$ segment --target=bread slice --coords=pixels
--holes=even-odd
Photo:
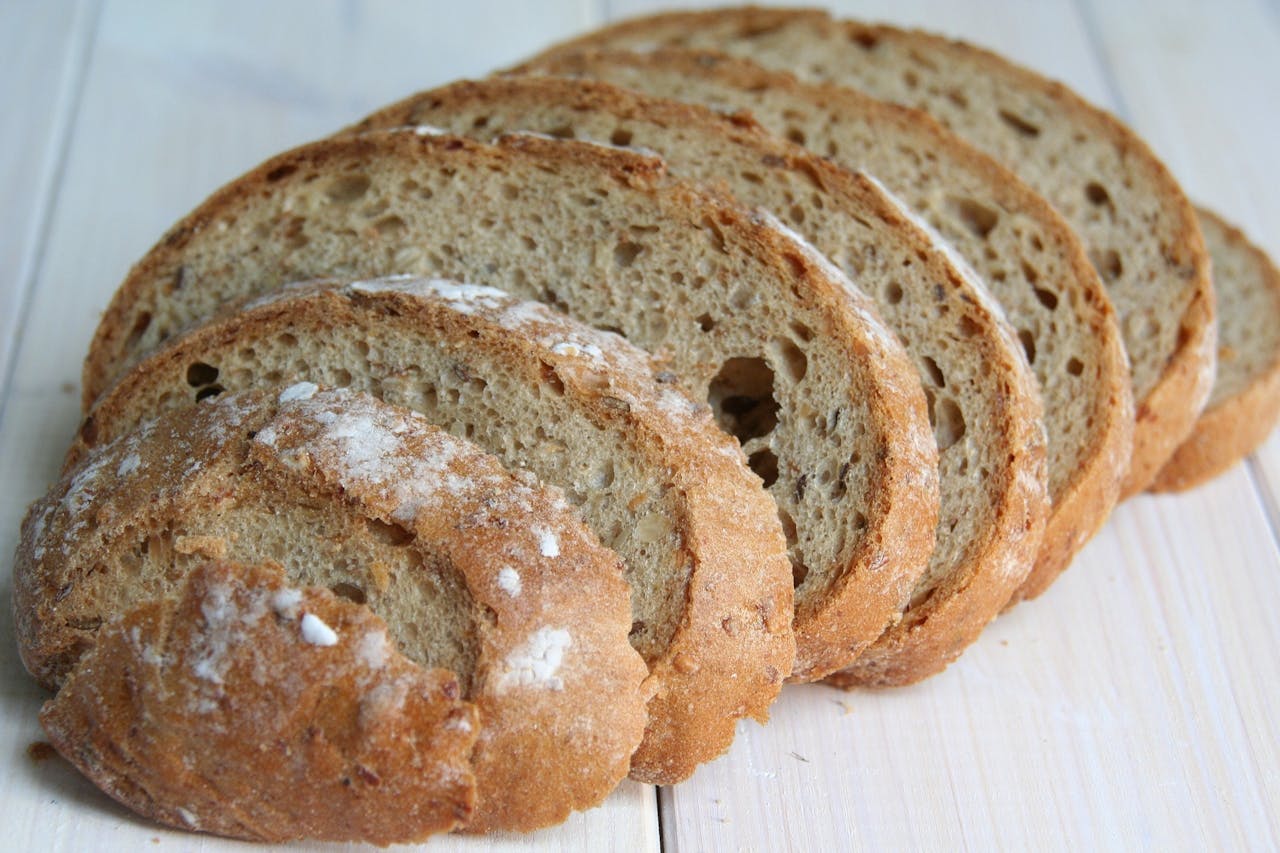
[[[462,699],[454,673],[421,667],[391,648],[385,623],[369,610],[323,588],[298,589],[287,586],[277,565],[206,564],[190,570],[174,598],[149,601],[103,627],[56,697],[41,710],[41,723],[57,750],[112,797],[144,816],[170,826],[255,841],[282,842],[301,838],[393,844],[464,826],[474,808],[475,782],[469,759],[481,725],[475,705]],[[331,646],[307,642],[298,618],[265,618],[278,596],[334,632]],[[219,682],[204,676],[216,650]]]
[[[1210,400],[1189,438],[1180,446],[1151,486],[1151,491],[1180,491],[1199,485],[1233,466],[1263,443],[1280,418],[1280,298],[1280,271],[1262,249],[1249,241],[1245,234],[1212,212],[1199,207],[1198,216],[1211,254],[1218,313],[1218,370]]]
[[[569,43],[568,48],[672,45],[720,50],[794,73],[804,79],[854,87],[880,99],[924,109],[954,133],[1004,163],[1055,206],[1082,238],[1116,308],[1130,361],[1137,413],[1133,455],[1121,497],[1142,491],[1191,429],[1212,387],[1215,344],[1214,308],[1207,253],[1193,208],[1167,169],[1129,128],[1060,85],[985,50],[927,33],[832,19],[824,11],[748,8],[674,13],[622,22]]]
[[[814,673],[842,668],[852,660],[845,625],[875,588],[901,589],[903,577],[918,578],[932,550],[937,513],[936,445],[930,433],[924,396],[912,364],[866,299],[802,246],[729,198],[670,177],[655,157],[578,142],[515,136],[490,146],[421,129],[321,141],[274,158],[221,190],[183,221],[133,270],[105,315],[86,366],[86,386],[93,395],[113,373],[188,322],[232,298],[320,275],[436,274],[489,284],[560,307],[583,322],[620,331],[634,343],[657,353],[697,399],[710,400],[722,423],[741,438],[754,467],[769,479],[801,582],[796,592],[797,655]],[[805,500],[801,478],[825,487]]]
[[[616,555],[602,547],[559,493],[518,478],[476,447],[433,427],[420,415],[353,392],[298,383],[283,391],[224,396],[206,405],[162,415],[89,455],[32,508],[24,524],[15,567],[15,604],[20,650],[28,670],[48,687],[63,684],[104,627],[159,599],[174,598],[190,571],[210,559],[281,564],[291,585],[326,587],[370,608],[386,622],[401,653],[415,664],[453,672],[460,696],[476,706],[481,726],[470,761],[475,774],[476,807],[467,828],[527,830],[560,822],[573,810],[597,805],[625,774],[644,727],[645,666],[629,645],[628,590]],[[268,614],[260,608],[239,614],[216,595],[186,660],[194,670],[176,677],[190,689],[189,675],[204,680],[188,713],[223,715],[240,704],[228,694],[291,676],[289,664],[227,652],[260,636],[245,628]],[[274,615],[294,622],[304,643],[336,644],[334,626],[306,617],[298,600],[271,598]],[[350,724],[333,704],[283,725],[295,740]],[[398,702],[400,684],[343,699],[348,721],[361,702],[373,714],[381,701]],[[104,781],[129,770],[133,750],[151,750],[141,730],[124,754],[103,754]],[[278,745],[252,740],[266,730],[260,720],[223,718],[249,746],[276,751]],[[232,805],[257,780],[226,771]],[[376,633],[357,650],[362,657],[377,658],[388,649]],[[104,690],[120,690],[101,670],[77,674]],[[278,785],[299,770],[280,760]],[[518,595],[502,573],[507,567],[519,574]],[[156,812],[162,820],[177,814],[178,801]],[[323,764],[313,770],[332,781],[335,769]],[[412,766],[415,759],[410,741],[401,760]]]
[[[651,358],[615,334],[596,331],[538,303],[524,302],[491,288],[404,276],[386,280],[302,285],[277,291],[170,340],[103,396],[81,430],[80,449],[113,440],[155,413],[194,406],[203,398],[291,381],[340,384],[425,414],[435,424],[479,444],[511,467],[523,469],[562,489],[604,543],[620,554],[633,590],[631,640],[652,671],[647,736],[632,761],[633,775],[652,780],[682,778],[730,746],[738,717],[764,718],[793,662],[791,570],[775,506],[743,459],[735,441],[718,429],[709,411],[673,390],[670,375],[655,376]]]
[[[931,223],[978,273],[1016,331],[1040,385],[1048,443],[1050,512],[1033,571],[1015,594],[1017,600],[1042,593],[1105,520],[1116,502],[1132,449],[1133,407],[1127,360],[1111,303],[1074,232],[1046,201],[1000,164],[954,136],[920,111],[881,102],[852,89],[798,81],[790,75],[717,53],[661,48],[652,52],[588,51],[553,56],[520,71],[600,79],[654,95],[709,105],[744,120],[746,114],[776,135],[789,137],[849,168],[864,168]]]
[[[603,83],[541,77],[462,82],[412,96],[375,114],[358,125],[362,129],[428,124],[456,133],[498,134],[522,129],[574,138],[624,140],[630,145],[659,153],[674,174],[723,185],[743,202],[773,211],[843,269],[864,292],[878,296],[880,313],[902,338],[919,371],[930,405],[940,452],[940,514],[938,542],[925,575],[914,587],[909,612],[864,659],[877,659],[876,681],[898,683],[917,680],[940,670],[973,641],[1031,569],[1047,510],[1043,428],[1036,384],[1017,341],[979,285],[954,266],[924,230],[912,224],[868,178],[842,170],[743,121],[721,117],[702,107],[647,97]],[[862,647],[876,639],[898,612],[867,610],[861,624]]]

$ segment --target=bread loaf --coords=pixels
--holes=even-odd
[[[681,46],[720,50],[812,80],[857,88],[877,98],[925,110],[953,132],[1001,162],[1049,200],[1081,236],[1115,306],[1130,361],[1136,412],[1133,456],[1121,496],[1141,492],[1190,431],[1211,390],[1214,367],[1214,306],[1207,251],[1192,207],[1172,176],[1141,139],[1114,117],[1088,103],[1062,85],[985,50],[922,32],[834,19],[822,11],[744,8],[672,13],[621,22],[556,48]]]
[[[706,406],[697,406],[672,388],[671,374],[658,375],[650,358],[615,334],[596,331],[540,304],[521,301],[492,288],[403,276],[390,279],[296,285],[231,306],[216,319],[171,340],[108,391],[90,413],[72,457],[121,435],[156,413],[195,406],[202,398],[300,380],[347,386],[422,413],[435,424],[474,441],[511,467],[524,469],[561,488],[604,543],[618,552],[633,590],[630,640],[649,666],[652,691],[645,741],[633,759],[633,774],[647,778],[680,779],[730,746],[738,717],[764,718],[794,660],[791,572],[775,507],[747,467],[733,439],[719,431]]]
[[[427,124],[455,133],[499,134],[523,129],[571,138],[620,140],[662,156],[674,174],[724,186],[745,203],[772,211],[840,266],[863,291],[876,297],[881,314],[904,342],[924,385],[939,447],[941,508],[937,544],[924,577],[914,586],[905,620],[902,597],[868,595],[856,623],[859,659],[866,659],[867,681],[895,684],[917,680],[942,669],[976,638],[1030,571],[1047,511],[1042,414],[1035,382],[1017,341],[979,283],[969,277],[868,178],[844,171],[786,142],[770,138],[749,121],[722,117],[696,106],[647,97],[603,83],[543,77],[461,82],[416,95],[371,115],[356,127],[368,129]],[[871,652],[861,651],[884,631],[892,618],[895,625]],[[794,677],[806,680],[812,673],[802,663]]]
[[[634,343],[654,351],[697,399],[709,400],[722,424],[741,439],[752,466],[770,481],[795,568],[797,657],[816,674],[850,663],[849,614],[861,609],[860,581],[894,586],[920,574],[932,548],[937,514],[936,446],[929,430],[924,396],[912,364],[867,300],[810,250],[722,195],[673,179],[655,157],[578,142],[516,136],[491,145],[413,130],[328,140],[281,155],[222,189],[184,220],[132,271],[103,320],[86,366],[86,386],[95,396],[107,377],[190,321],[235,298],[315,276],[426,273],[483,282],[560,307],[582,322],[619,331]]]
[[[783,72],[769,70],[747,60],[705,51],[660,49],[645,53],[601,50],[564,53],[523,67],[518,71],[600,79],[656,95],[705,104],[758,121],[772,133],[803,142],[811,150],[852,168],[866,169],[934,226],[971,265],[1000,304],[1024,348],[1040,386],[1048,438],[1049,490],[1052,504],[1034,570],[1014,595],[1018,600],[1042,593],[1104,522],[1116,502],[1132,450],[1134,412],[1127,361],[1114,311],[1079,239],[1053,207],[1006,168],[950,133],[921,111],[878,101],[854,89],[800,81]]]
[[[142,678],[165,678],[168,664],[148,659],[172,653],[178,691],[198,700],[187,712],[217,716],[192,723],[192,736],[223,722],[255,749],[278,748],[253,739],[277,730],[296,742],[310,729],[337,727],[338,745],[360,734],[360,703],[398,700],[400,681],[364,694],[341,690],[390,650],[375,630],[353,651],[335,636],[349,616],[335,609],[336,626],[306,615],[296,595],[260,608],[265,593],[227,593],[251,610],[222,611],[217,592],[200,629],[165,634],[166,604],[138,615],[136,610],[180,596],[184,577],[210,559],[281,564],[291,586],[326,587],[373,610],[389,626],[389,642],[414,665],[452,672],[461,698],[476,706],[481,727],[470,760],[475,776],[475,809],[467,828],[527,830],[560,822],[573,810],[596,805],[624,777],[644,729],[645,666],[626,641],[631,620],[620,562],[584,526],[559,492],[523,482],[475,447],[430,426],[422,416],[360,394],[299,383],[281,391],[228,395],[189,410],[167,413],[86,456],[27,515],[15,564],[15,609],[20,652],[29,671],[51,689],[77,679],[61,712],[56,699],[49,718],[60,721],[59,743],[101,749],[81,756],[81,766],[118,797],[164,821],[200,803],[197,824],[219,811],[196,770],[173,779],[171,766],[153,771],[175,796],[188,788],[205,790],[200,799],[151,807],[129,756],[166,763],[174,759],[151,735],[176,746],[185,732],[150,732],[151,697],[138,706],[118,695],[117,663],[77,672],[77,662],[93,649],[105,626],[112,643],[132,643],[144,667],[130,670]],[[337,665],[333,704],[291,720],[268,723],[235,714],[262,706],[227,695],[256,688],[256,679],[289,679],[278,634],[255,623],[280,617],[291,621],[306,644],[329,646],[349,661]],[[273,785],[314,774],[319,795],[336,773],[327,751],[302,751],[321,766],[281,767]],[[227,769],[227,813],[234,815],[258,763]],[[115,721],[96,734],[77,725],[132,709],[141,715],[136,733]],[[257,812],[245,812],[244,832],[269,838]],[[162,646],[150,648],[131,635],[135,626]],[[280,684],[281,696],[303,695],[309,687]],[[165,638],[198,644],[185,651],[164,646]],[[440,682],[439,676],[423,673],[404,684]],[[411,767],[418,758],[408,744],[401,760]],[[264,642],[262,658],[239,645]],[[162,697],[166,685],[151,681],[144,688]],[[407,827],[404,839],[419,836],[422,827]],[[123,617],[128,631],[109,628]],[[353,630],[375,624],[355,619]]]

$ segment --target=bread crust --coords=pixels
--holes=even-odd
[[[1163,354],[1149,388],[1135,388],[1135,421],[1132,456],[1120,496],[1122,500],[1144,490],[1192,428],[1211,391],[1216,351],[1213,294],[1207,250],[1193,208],[1166,167],[1140,138],[1115,117],[1085,101],[1065,86],[982,48],[926,32],[831,18],[827,11],[744,7],[720,10],[666,13],[621,22],[553,47],[547,53],[622,44],[688,43],[712,28],[733,28],[728,40],[762,35],[794,25],[838,34],[842,40],[871,49],[882,41],[902,42],[931,56],[944,55],[959,63],[982,69],[992,79],[1007,80],[1015,87],[1048,98],[1055,114],[1067,114],[1116,150],[1130,172],[1140,171],[1158,199],[1172,232],[1167,244],[1156,247],[1170,271],[1164,282],[1184,307],[1177,323],[1176,342],[1171,351]],[[737,46],[721,42],[712,46],[723,49]],[[797,66],[804,60],[800,55],[790,57]]]
[[[474,809],[475,779],[469,760],[481,723],[475,706],[462,700],[454,673],[418,666],[391,649],[376,669],[361,658],[356,637],[385,637],[386,625],[370,611],[319,588],[289,589],[279,567],[213,563],[195,569],[174,598],[149,601],[102,628],[95,646],[76,664],[59,693],[41,711],[41,722],[56,749],[110,796],[141,815],[168,826],[261,842],[317,839],[388,844],[414,841],[465,825]],[[336,630],[337,644],[326,648],[304,641],[296,619],[269,612],[272,597],[297,596],[296,608]],[[218,660],[218,685],[197,674],[210,666],[211,638],[220,632],[236,639]]]
[[[223,188],[182,221],[134,269],[113,300],[86,364],[88,399],[120,364],[127,362],[133,323],[183,268],[180,257],[198,235],[236,218],[236,213],[308,174],[338,174],[355,164],[364,169],[371,162],[391,162],[406,170],[444,166],[481,174],[526,174],[528,182],[541,181],[544,168],[559,170],[556,181],[590,172],[602,189],[630,191],[629,200],[702,240],[708,232],[722,241],[723,256],[776,276],[781,286],[771,291],[790,313],[803,313],[816,338],[842,353],[839,386],[847,401],[840,402],[866,429],[868,447],[860,462],[870,470],[866,481],[878,484],[864,508],[867,526],[876,536],[862,536],[842,554],[832,571],[840,576],[872,575],[879,580],[921,573],[932,550],[937,512],[936,448],[930,435],[924,396],[911,363],[896,340],[883,326],[866,297],[850,291],[786,235],[721,193],[670,178],[658,158],[595,145],[523,135],[504,138],[494,145],[412,130],[330,139],[280,155]],[[829,595],[816,610],[799,614],[796,625],[797,644],[810,652],[797,657],[816,673],[846,666],[852,658],[838,614],[825,609],[857,607]],[[727,358],[741,354],[715,348],[728,321],[677,367],[687,385],[703,394]],[[643,336],[644,326],[636,316],[592,319],[619,325],[640,345],[654,344],[660,358],[675,359],[672,349]],[[406,271],[373,268],[349,271],[363,276]],[[212,286],[184,278],[184,293]],[[295,270],[299,276],[328,274],[321,270]],[[668,310],[680,311],[681,301],[672,298]],[[285,282],[262,281],[263,290]],[[717,288],[726,287],[727,274],[717,280]],[[680,274],[698,277],[692,266]],[[218,279],[225,282],[231,274],[224,269]],[[680,318],[693,328],[695,317]]]
[[[355,127],[364,130],[425,124],[453,132],[469,132],[482,123],[485,136],[525,127],[530,131],[608,137],[615,122],[626,131],[628,144],[656,151],[677,175],[721,184],[747,204],[776,207],[780,175],[798,175],[797,184],[818,197],[798,228],[822,250],[861,254],[864,242],[880,253],[906,257],[919,268],[906,280],[896,262],[889,266],[893,282],[901,282],[900,307],[885,302],[878,306],[890,324],[915,317],[943,300],[948,310],[934,321],[948,338],[963,341],[961,349],[934,347],[923,341],[909,349],[953,382],[960,383],[966,360],[983,363],[982,379],[967,382],[959,406],[970,429],[986,436],[989,424],[1001,424],[991,437],[1000,446],[985,457],[989,475],[976,487],[957,479],[943,480],[944,508],[973,500],[985,520],[953,557],[934,559],[932,569],[963,576],[964,582],[943,582],[949,594],[985,601],[985,606],[921,604],[912,621],[919,627],[892,645],[897,677],[912,681],[941,669],[978,635],[1030,570],[1047,513],[1045,445],[1037,387],[1019,344],[979,282],[963,273],[923,228],[910,220],[874,182],[815,157],[798,147],[767,135],[746,117],[724,118],[701,106],[648,97],[601,82],[540,77],[464,81],[414,95],[365,119]],[[859,595],[846,587],[843,598],[862,601],[858,611],[844,614],[862,653],[898,616],[908,599],[901,588],[895,597]],[[889,282],[867,270],[858,281],[871,293],[881,293]],[[819,229],[818,218],[833,210],[845,219]],[[873,234],[858,230],[861,220],[886,223]],[[791,680],[809,680],[811,673],[800,669]],[[752,179],[739,178],[739,170],[754,170]],[[899,326],[903,339],[919,336]]]
[[[571,811],[598,804],[625,774],[644,727],[645,667],[626,640],[631,620],[620,562],[583,525],[557,492],[520,481],[489,455],[428,425],[419,415],[359,394],[301,383],[284,391],[226,395],[211,404],[164,415],[95,452],[73,469],[28,513],[15,563],[15,603],[20,651],[27,670],[48,687],[58,688],[96,642],[100,627],[157,598],[172,598],[187,570],[215,546],[228,559],[279,559],[291,574],[330,572],[349,579],[386,613],[405,606],[406,596],[445,595],[459,624],[447,649],[467,671],[454,671],[465,699],[477,707],[482,725],[470,761],[476,777],[476,806],[467,830],[528,830],[561,822]],[[309,540],[321,556],[296,557],[292,548],[257,544],[226,518],[243,504],[259,529],[277,523],[262,508],[295,506],[317,514],[328,535]],[[353,537],[363,537],[378,558],[354,561],[340,549]],[[517,565],[520,594],[512,595],[500,582],[498,566]],[[417,556],[404,578],[378,565],[395,565],[402,546]],[[139,574],[145,553],[172,566],[160,574]],[[313,525],[298,533],[313,538]]]
[[[101,396],[68,459],[74,464],[94,445],[112,441],[152,412],[192,405],[195,398],[185,376],[192,363],[224,367],[237,351],[286,335],[322,341],[338,327],[370,342],[397,336],[452,354],[466,375],[492,384],[495,365],[509,369],[534,386],[544,384],[543,370],[555,375],[565,407],[593,425],[599,439],[639,457],[647,468],[658,472],[674,506],[671,524],[677,535],[677,563],[686,575],[677,627],[658,654],[648,657],[650,698],[645,740],[632,758],[632,776],[664,784],[687,777],[698,764],[722,753],[733,740],[736,720],[745,715],[763,721],[794,661],[791,574],[776,510],[732,438],[719,431],[708,411],[654,378],[660,365],[617,335],[599,332],[549,309],[487,288],[454,297],[452,286],[406,276],[380,281],[309,283],[228,306],[218,317],[173,338]],[[270,383],[259,374],[238,378],[223,371],[220,387],[235,393]],[[367,387],[386,397],[400,362],[382,364]],[[352,382],[360,382],[363,357],[334,343],[335,358],[347,360]],[[322,381],[327,377],[294,366],[294,378]],[[562,472],[559,485],[570,488],[570,472]],[[523,413],[510,412],[514,431]]]
[[[1052,419],[1048,419],[1052,504],[1033,571],[1014,595],[1014,601],[1039,595],[1063,571],[1080,548],[1099,530],[1117,501],[1132,451],[1134,410],[1128,364],[1113,306],[1076,235],[1049,203],[998,162],[959,139],[923,111],[870,98],[859,91],[827,84],[800,82],[788,73],[769,70],[752,62],[712,51],[662,48],[641,54],[609,49],[550,53],[509,73],[545,73],[579,77],[610,77],[609,70],[620,68],[649,72],[646,87],[658,71],[716,83],[719,92],[737,90],[742,94],[729,105],[747,109],[730,119],[750,125],[757,92],[771,91],[838,117],[857,116],[876,126],[888,145],[900,139],[939,158],[939,170],[979,176],[988,192],[984,202],[1038,223],[1042,237],[1052,242],[1050,252],[1068,270],[1057,286],[1060,310],[1072,310],[1079,331],[1096,349],[1087,384],[1090,405],[1083,419],[1090,425],[1084,452],[1071,457],[1056,454]],[[1036,361],[1037,375],[1042,383],[1067,375],[1068,364]],[[1052,413],[1052,393],[1042,394],[1048,412]],[[1001,285],[986,281],[998,298]]]
[[[1280,352],[1268,353],[1268,365],[1251,378],[1240,392],[1224,399],[1213,399],[1197,421],[1191,434],[1167,462],[1149,488],[1154,492],[1173,492],[1187,490],[1205,482],[1228,470],[1255,450],[1267,437],[1280,419]],[[1271,293],[1273,302],[1280,304],[1280,271],[1263,250],[1251,242],[1243,232],[1210,211],[1200,208],[1197,213],[1206,227],[1215,229],[1230,250],[1247,258],[1262,287]],[[1232,298],[1233,285],[1223,284],[1224,269],[1216,265],[1214,276],[1222,306]],[[1219,346],[1231,346],[1233,342],[1220,337]]]

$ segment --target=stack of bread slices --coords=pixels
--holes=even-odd
[[[729,748],[739,718],[763,719],[785,683],[893,686],[916,682],[950,665],[1002,609],[1045,591],[1121,499],[1146,489],[1188,488],[1239,462],[1269,431],[1280,407],[1280,274],[1239,232],[1190,204],[1168,172],[1128,128],[1059,85],[982,50],[926,34],[801,12],[750,8],[664,15],[622,23],[552,49],[515,70],[410,96],[327,138],[279,155],[220,189],[167,233],[120,285],[91,345],[84,372],[84,418],[58,483],[29,510],[16,559],[15,611],[24,664],[52,692],[41,719],[56,748],[115,799],[167,825],[249,839],[413,841],[438,831],[534,830],[598,804],[623,777],[672,785]]]

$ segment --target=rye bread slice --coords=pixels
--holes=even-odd
[[[718,428],[709,411],[679,394],[646,354],[614,334],[597,331],[540,304],[523,301],[491,288],[404,276],[389,279],[296,285],[230,305],[214,319],[170,340],[103,395],[89,416],[71,455],[74,460],[96,444],[112,441],[154,413],[195,406],[212,395],[299,381],[345,386],[426,415],[432,423],[475,442],[512,468],[526,470],[563,491],[605,545],[619,553],[633,591],[630,640],[651,670],[647,733],[631,764],[634,776],[656,781],[682,778],[730,746],[737,719],[747,715],[763,720],[793,662],[791,570],[775,506],[744,461],[736,442]]]
[[[897,587],[903,576],[919,577],[932,550],[937,516],[936,451],[920,383],[901,345],[876,316],[873,304],[798,243],[724,195],[671,178],[659,158],[584,143],[519,136],[488,145],[421,129],[326,140],[277,156],[219,191],[175,227],[131,272],[102,321],[86,364],[86,396],[181,326],[234,298],[302,279],[333,275],[433,274],[489,284],[557,306],[583,322],[620,331],[634,343],[655,352],[697,399],[710,400],[723,421],[741,436],[754,467],[776,479],[771,487],[802,581],[796,592],[797,656],[816,672],[844,667],[852,658],[844,627],[870,588]],[[804,503],[795,497],[800,477],[828,482],[827,500]]]
[[[298,383],[283,391],[227,395],[200,407],[164,414],[89,455],[32,507],[24,524],[15,567],[15,610],[20,651],[28,670],[48,687],[62,686],[104,627],[153,601],[176,597],[186,574],[211,559],[280,564],[292,585],[325,587],[370,607],[388,626],[398,651],[416,664],[451,672],[456,695],[477,707],[481,729],[469,762],[475,775],[476,806],[467,828],[527,830],[560,822],[571,810],[595,806],[625,776],[644,729],[645,667],[626,639],[632,619],[620,560],[601,545],[558,491],[519,478],[474,446],[433,427],[420,415],[354,392]],[[232,690],[255,690],[257,679],[288,679],[291,671],[234,650],[236,644],[262,638],[247,630],[256,618],[294,620],[303,642],[339,645],[334,626],[308,619],[297,599],[272,600],[270,611],[208,610],[191,665],[203,684],[189,713],[222,715]],[[305,738],[305,726],[337,726],[364,702],[394,701],[397,685],[340,700],[291,733]],[[265,728],[255,719],[226,720],[250,741]],[[509,566],[519,573],[519,594],[514,596],[501,571]],[[118,691],[108,677],[81,672],[75,676]],[[375,634],[365,651],[373,657],[388,649]],[[405,743],[403,762],[414,764],[412,745]],[[334,769],[320,764],[315,772],[329,777]]]
[[[748,61],[712,52],[660,49],[651,52],[587,51],[557,55],[518,70],[604,80],[649,94],[703,104],[740,116],[746,114],[776,135],[788,137],[847,167],[866,169],[934,226],[974,268],[1015,329],[1040,385],[1048,437],[1049,492],[1052,504],[1034,569],[1014,596],[1020,600],[1043,592],[1105,521],[1117,499],[1131,456],[1134,412],[1127,360],[1112,306],[1080,242],[1061,216],[1038,194],[1000,164],[950,133],[922,112],[880,101],[848,88],[804,82]]]
[[[1198,208],[1199,219],[1212,259],[1218,323],[1217,375],[1209,402],[1188,439],[1177,450],[1151,486],[1152,491],[1179,491],[1194,487],[1234,466],[1262,443],[1280,419],[1280,272],[1264,250],[1252,243],[1242,231],[1207,209]]]
[[[620,141],[661,155],[674,174],[724,186],[742,202],[774,212],[842,269],[863,292],[876,296],[881,314],[902,339],[921,376],[939,444],[941,505],[937,546],[900,622],[898,610],[867,611],[860,630],[864,648],[894,623],[883,639],[860,657],[869,682],[912,682],[942,669],[976,638],[1030,571],[1047,511],[1044,433],[1036,384],[1017,341],[980,285],[969,277],[869,179],[830,164],[744,120],[725,118],[699,106],[648,97],[599,82],[539,77],[462,82],[412,96],[365,119],[357,130],[426,124],[452,132],[488,135],[525,130],[572,138]],[[796,486],[819,494],[825,484],[800,482]]]
[[[674,13],[622,22],[556,48],[681,46],[719,50],[792,72],[803,79],[854,87],[878,98],[925,110],[953,132],[1006,165],[1051,202],[1081,236],[1115,306],[1130,361],[1136,412],[1133,455],[1121,498],[1141,492],[1190,431],[1211,390],[1215,350],[1214,308],[1208,256],[1192,206],[1165,166],[1135,134],[1112,115],[1093,106],[1062,85],[985,50],[923,32],[833,19],[823,11],[746,8]]]

